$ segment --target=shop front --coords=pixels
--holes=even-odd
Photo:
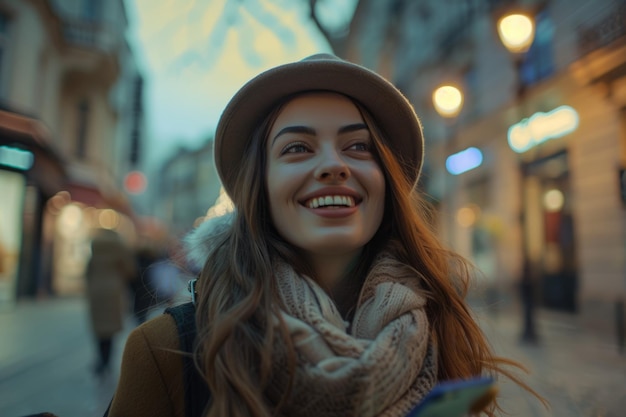
[[[22,209],[26,186],[26,179],[22,173],[0,168],[0,193],[4,198],[0,199],[0,306],[10,305],[14,302],[17,291],[18,268],[21,251],[22,233]],[[0,156],[5,150],[0,146]]]
[[[77,178],[70,175],[66,189],[58,193],[49,200],[45,212],[45,222],[48,226],[54,251],[50,283],[54,294],[65,296],[80,295],[84,293],[85,285],[84,274],[86,266],[91,254],[90,249],[91,238],[95,229],[102,228],[114,230],[120,234],[127,244],[133,246],[136,238],[136,220],[127,199],[118,191],[111,190],[107,193],[96,183],[86,182],[84,178]]]
[[[458,229],[457,246],[485,272],[489,284],[509,294],[516,294],[524,278],[530,278],[535,299],[540,307],[571,313],[581,313],[585,321],[608,332],[614,331],[615,307],[626,293],[626,257],[626,228],[619,173],[625,162],[625,112],[607,92],[606,85],[584,84],[568,71],[535,87],[528,94],[524,103],[497,111],[477,122],[464,128],[458,139],[460,147],[476,146],[485,156],[482,166],[458,176],[456,216]],[[526,113],[525,119],[520,117],[522,105]]]
[[[42,228],[44,208],[47,200],[65,187],[66,175],[63,161],[49,143],[49,136],[43,125],[37,120],[3,108],[0,112],[0,197],[0,266],[0,308],[10,308],[19,297],[36,295],[39,291],[45,291],[46,279],[50,270],[50,264]]]
[[[571,165],[568,151],[565,149],[525,164],[522,169],[524,186],[528,201],[526,205],[527,221],[524,226],[527,239],[527,251],[535,280],[538,284],[535,289],[540,305],[546,308],[570,312],[577,312],[578,267],[579,259],[577,252],[576,232],[574,226],[573,198],[571,179]]]

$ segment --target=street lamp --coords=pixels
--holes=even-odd
[[[526,199],[525,180],[527,176],[527,165],[520,160],[520,181],[521,203],[520,220],[522,255],[522,268],[519,289],[524,312],[524,325],[521,340],[527,343],[538,343],[538,337],[536,332],[534,315],[535,311],[534,288],[535,284],[534,269],[531,265],[526,227]],[[516,73],[516,105],[524,105],[526,89],[521,76],[521,71],[524,55],[530,47],[534,39],[535,29],[534,21],[528,16],[519,12],[502,16],[497,23],[498,34],[502,43],[513,56]],[[522,114],[520,120],[527,115]]]
[[[433,104],[435,109],[440,116],[446,120],[446,140],[444,149],[448,157],[455,152],[456,126],[457,117],[462,108],[464,99],[463,94],[460,89],[452,85],[442,85],[435,89],[432,95]],[[453,208],[452,199],[454,195],[452,191],[452,174],[446,172],[444,181],[445,187],[446,200],[448,204],[451,218],[455,219],[452,212]],[[453,244],[454,236],[454,223],[452,220],[448,233],[450,244]]]
[[[517,85],[516,93],[519,104],[523,102],[525,91],[525,86],[521,79],[521,68],[524,56],[532,44],[535,36],[535,25],[533,19],[524,14],[518,13],[514,13],[505,15],[498,20],[497,25],[498,34],[502,43],[513,56],[515,65]]]
[[[457,87],[450,85],[442,85],[435,90],[432,95],[434,107],[440,116],[447,118],[455,118],[459,113],[463,104],[463,95]]]
[[[529,49],[534,39],[535,28],[533,20],[529,17],[523,14],[516,13],[507,15],[500,18],[497,25],[499,37],[506,48],[513,53],[524,53]]]

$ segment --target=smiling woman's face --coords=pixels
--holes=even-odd
[[[346,97],[332,93],[309,93],[297,97],[287,103],[279,113],[270,130],[266,145],[267,153],[267,192],[273,224],[284,239],[311,256],[353,254],[358,251],[374,236],[380,225],[383,217],[385,194],[385,182],[384,175],[374,156],[372,138],[356,106]]]

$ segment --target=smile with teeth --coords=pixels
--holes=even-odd
[[[327,196],[316,197],[309,200],[305,203],[306,207],[310,208],[314,208],[334,206],[355,207],[355,202],[354,198],[350,196],[340,195],[329,195]]]

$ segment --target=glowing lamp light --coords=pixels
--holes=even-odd
[[[147,184],[147,180],[146,176],[142,173],[138,171],[131,171],[125,176],[124,181],[124,187],[126,191],[132,194],[139,194],[145,191]]]
[[[463,103],[463,95],[459,89],[450,85],[445,85],[436,89],[433,93],[432,99],[436,110],[442,117],[455,117],[461,110]]]
[[[564,203],[564,195],[560,190],[556,189],[550,189],[544,194],[543,199],[544,206],[547,212],[556,212],[560,211],[563,207]]]
[[[482,164],[483,158],[482,152],[477,148],[471,147],[450,156],[446,159],[446,168],[448,172],[454,175],[458,175],[478,167]]]
[[[2,165],[13,168],[18,170],[25,171],[29,170],[34,164],[34,156],[32,152],[25,150],[13,147],[5,146],[0,146],[0,165]]]
[[[534,39],[535,31],[535,26],[533,20],[528,16],[521,14],[510,14],[499,19],[497,26],[499,37],[506,48],[513,53],[522,53],[527,51],[530,47]]]
[[[56,226],[59,233],[63,236],[71,236],[78,232],[83,221],[83,213],[82,209],[79,205],[72,203],[66,205],[61,209],[58,221]]]
[[[509,127],[507,135],[508,143],[512,150],[518,153],[522,153],[535,146],[550,139],[561,137],[574,131],[579,126],[579,117],[577,112],[571,106],[561,106],[547,113],[541,112],[535,113],[530,117]]]
[[[481,215],[481,211],[479,207],[474,204],[460,208],[457,212],[456,217],[457,223],[464,228],[468,228],[474,226],[478,220]]]
[[[97,219],[98,223],[101,228],[108,229],[112,230],[118,227],[120,223],[120,217],[118,213],[114,210],[110,209],[104,209],[99,211]]]

